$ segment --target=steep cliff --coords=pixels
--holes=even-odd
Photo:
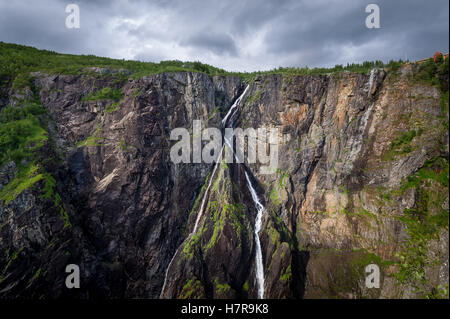
[[[168,72],[134,77],[127,69],[88,67],[72,74],[35,71],[26,85],[17,89],[6,76],[1,89],[2,130],[16,130],[17,141],[3,139],[0,176],[0,297],[56,298],[61,297],[92,298],[257,298],[254,222],[257,212],[246,178],[247,173],[264,207],[260,237],[264,272],[264,298],[403,298],[448,296],[448,63],[445,75],[437,79],[434,69],[430,82],[421,64],[403,64],[397,68],[381,67],[359,73],[343,71],[326,74],[299,75],[294,72],[269,73],[244,77],[232,74],[214,75],[189,71]],[[174,164],[170,159],[170,130],[181,126],[192,132],[193,120],[202,120],[202,127],[222,127],[222,118],[248,85],[234,117],[234,126],[244,128],[278,128],[280,144],[278,168],[274,174],[260,174],[260,163]],[[367,289],[364,268],[373,262],[381,268],[381,288]],[[66,264],[78,264],[81,270],[81,289],[66,289]]]

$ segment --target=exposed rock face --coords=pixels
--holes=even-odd
[[[400,74],[387,77],[383,70],[374,73],[372,86],[369,76],[344,73],[341,78],[315,76],[285,78],[278,76],[257,79],[250,92],[255,98],[241,111],[241,125],[251,127],[278,127],[284,144],[280,149],[279,173],[275,175],[259,175],[256,165],[251,166],[256,177],[265,188],[267,205],[273,216],[279,216],[287,228],[296,249],[290,251],[300,259],[298,265],[293,258],[290,265],[298,271],[307,265],[305,297],[411,297],[415,295],[394,285],[391,276],[396,270],[394,266],[382,266],[384,279],[380,289],[369,290],[365,288],[363,268],[360,264],[378,263],[382,260],[393,260],[406,236],[406,225],[400,219],[406,209],[416,211],[420,201],[418,192],[438,192],[442,196],[435,207],[427,199],[426,208],[430,215],[440,214],[441,204],[446,201],[448,183],[430,182],[426,189],[405,187],[406,178],[416,173],[426,162],[437,158],[448,159],[448,132],[442,122],[439,90],[410,82],[411,70],[406,66]],[[279,238],[274,239],[271,214],[267,214],[262,238],[265,255],[265,269],[271,270],[274,263],[278,263],[281,245]],[[267,297],[279,297],[277,284],[283,278],[274,271],[266,274]],[[392,145],[403,132],[418,132],[408,145],[398,152]],[[434,285],[445,284],[437,275],[448,278],[448,267],[434,267],[429,270]],[[447,243],[448,227],[426,244],[438,246],[440,241]],[[448,257],[448,246],[444,243],[436,260],[441,266]],[[435,165],[434,169],[443,173],[448,181],[444,166]],[[295,283],[293,271],[291,281]]]
[[[243,128],[278,128],[280,138],[278,171],[274,174],[260,174],[260,164],[219,164],[212,177],[213,164],[173,164],[170,159],[170,130],[181,126],[192,132],[192,120],[201,119],[203,127],[221,127],[221,120],[233,102],[244,90],[245,84],[237,77],[212,77],[199,73],[166,73],[130,80],[123,73],[93,68],[78,76],[51,76],[35,73],[35,84],[40,101],[53,120],[47,129],[52,140],[44,148],[46,170],[52,173],[66,216],[40,193],[45,183],[39,182],[0,208],[0,296],[6,298],[20,297],[141,298],[177,298],[256,298],[254,226],[256,210],[247,186],[244,171],[249,172],[266,209],[260,234],[264,264],[265,298],[304,298],[413,297],[419,295],[407,278],[399,283],[395,277],[402,264],[388,263],[404,256],[406,266],[412,256],[403,254],[403,245],[411,236],[403,219],[405,211],[422,216],[424,208],[431,216],[448,215],[448,185],[433,177],[408,187],[407,178],[429,169],[436,174],[448,173],[448,116],[440,109],[441,93],[434,87],[411,81],[411,66],[404,66],[399,72],[388,74],[382,69],[366,75],[343,72],[340,76],[260,76],[253,81],[237,113],[236,126]],[[427,288],[448,284],[448,223],[424,243],[429,259],[438,263],[425,263]],[[364,267],[371,263],[379,264],[382,274],[380,289],[366,289]],[[65,266],[72,263],[81,268],[81,289],[65,289]],[[88,100],[85,96],[106,87],[122,91],[119,103],[106,99]],[[0,189],[14,177],[15,165],[10,163],[0,169]],[[203,201],[204,209],[197,232],[190,236]],[[400,135],[413,131],[413,137],[404,141]],[[172,257],[165,288],[161,293],[167,269]]]

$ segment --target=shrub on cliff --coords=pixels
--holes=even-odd
[[[0,110],[0,167],[6,162],[12,160],[19,164],[23,159],[27,159],[35,149],[39,148],[46,139],[46,132],[42,127],[37,115],[44,113],[43,109],[40,105],[34,104],[30,104],[20,108],[13,107],[9,106]]]

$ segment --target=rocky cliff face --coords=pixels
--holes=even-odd
[[[306,268],[306,274],[297,279],[305,285],[304,298],[330,297],[412,297],[412,291],[399,288],[396,277],[398,270],[409,278],[401,282],[411,284],[414,280],[408,276],[419,267],[428,267],[424,275],[432,286],[445,285],[448,278],[448,228],[436,226],[435,235],[422,242],[411,238],[420,234],[407,230],[416,226],[409,219],[411,214],[421,215],[424,220],[433,215],[447,219],[448,199],[448,132],[442,117],[439,90],[412,83],[412,66],[405,66],[399,73],[386,75],[384,71],[376,71],[370,76],[343,73],[342,77],[275,77],[256,79],[250,94],[256,97],[242,109],[241,124],[251,126],[258,125],[279,127],[285,143],[281,148],[279,169],[276,175],[254,175],[263,187],[268,210],[263,229],[263,245],[265,253],[265,267],[268,271],[267,296],[279,297],[277,284],[285,278],[293,285],[295,272]],[[377,263],[382,270],[382,283],[380,289],[365,289],[363,268],[370,263]],[[290,251],[301,258],[298,265],[291,258],[291,273],[286,276],[286,262],[279,269],[274,268],[289,243],[289,237],[292,242]],[[427,262],[418,263],[418,245],[433,255]],[[442,178],[421,179],[427,169],[437,174],[442,174]],[[283,232],[275,227],[277,218],[288,229]],[[416,248],[404,252],[403,247],[405,241]],[[391,262],[397,258],[401,259],[400,265]]]
[[[261,75],[252,80],[236,114],[235,127],[279,128],[279,164],[275,174],[262,175],[259,164],[219,164],[213,172],[214,164],[173,164],[170,159],[170,131],[178,126],[192,130],[193,120],[200,119],[203,127],[221,127],[221,119],[247,85],[239,78],[186,72],[157,74],[137,79],[128,79],[126,71],[90,69],[78,75],[51,76],[44,73],[34,73],[33,87],[18,95],[11,89],[1,97],[19,107],[34,95],[48,112],[47,139],[40,149],[39,163],[49,175],[3,201],[0,207],[0,295],[4,298],[22,297],[47,298],[66,297],[89,298],[256,298],[254,229],[256,210],[244,175],[248,173],[265,208],[260,234],[264,269],[264,298],[407,298],[441,294],[448,282],[448,107],[439,88],[414,80],[414,65],[405,65],[397,71],[375,70],[368,74],[341,73],[337,75]],[[65,288],[66,264],[78,264],[81,270],[81,289]],[[381,288],[367,289],[364,268],[373,262],[381,269]],[[10,161],[0,169],[0,190],[11,184],[17,171],[15,163]],[[106,89],[121,92],[116,100],[96,94]],[[199,228],[192,233],[200,210]]]

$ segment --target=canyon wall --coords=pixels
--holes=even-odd
[[[35,182],[12,193],[0,205],[0,297],[71,298],[256,298],[254,228],[257,209],[246,184],[245,171],[249,175],[265,208],[260,233],[264,270],[264,298],[412,298],[438,294],[448,286],[448,104],[438,87],[414,79],[415,65],[407,64],[395,71],[376,69],[366,75],[346,72],[327,75],[308,75],[270,74],[255,76],[238,107],[234,126],[242,128],[279,128],[279,163],[275,174],[261,174],[259,163],[232,164],[221,162],[213,173],[214,164],[174,164],[170,159],[170,130],[181,126],[192,131],[193,120],[201,120],[203,127],[221,127],[221,121],[234,101],[242,94],[247,84],[241,78],[232,76],[213,76],[192,72],[163,73],[134,79],[128,77],[126,71],[92,68],[78,75],[49,75],[44,72],[33,73],[33,86],[19,93],[11,89],[2,93],[2,100],[16,107],[36,99],[46,111],[46,139],[38,150],[38,168],[46,174],[31,174]],[[0,168],[0,192],[13,183],[19,170],[12,160]],[[66,264],[78,264],[81,270],[81,289],[66,289]],[[365,283],[365,267],[372,263],[380,266],[381,287],[369,289]],[[120,90],[120,100],[86,98],[105,88]],[[196,233],[191,233],[203,202],[204,206]]]

